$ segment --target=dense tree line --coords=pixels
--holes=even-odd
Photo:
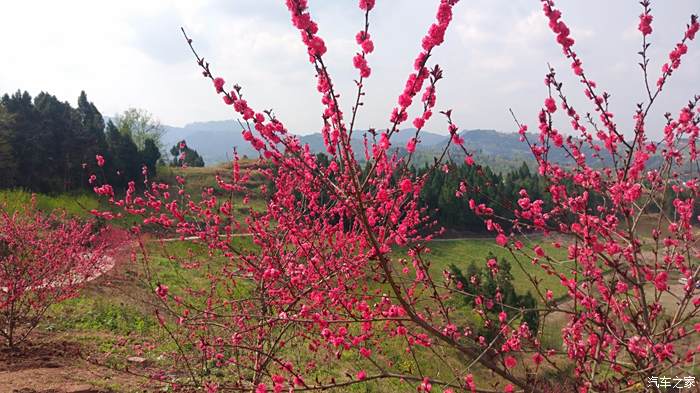
[[[487,231],[482,217],[476,216],[469,207],[469,201],[473,199],[478,204],[483,203],[494,209],[494,214],[499,218],[512,219],[515,205],[520,197],[519,191],[525,188],[532,199],[542,199],[547,207],[551,199],[545,189],[546,181],[531,170],[525,162],[519,168],[505,174],[497,173],[488,166],[450,163],[438,169],[428,165],[418,169],[414,167],[409,168],[414,174],[427,176],[425,187],[421,189],[420,203],[427,208],[438,225],[454,233],[481,233]],[[331,163],[328,156],[319,152],[316,156],[318,166],[325,168]],[[324,190],[321,195],[322,203],[330,203],[331,200]],[[366,177],[372,165],[365,165],[362,169],[362,178]],[[175,155],[177,150],[175,146],[171,152]],[[502,219],[498,220],[504,225],[508,224]],[[592,198],[593,203],[598,203],[596,199]],[[332,174],[329,178],[334,179]]]
[[[5,94],[0,101],[0,188],[21,188],[44,193],[73,191],[90,187],[88,180],[90,174],[95,173],[109,183],[118,187],[125,186],[130,179],[142,178],[141,169],[144,164],[149,168],[149,173],[154,174],[160,154],[156,141],[146,138],[143,142],[143,147],[139,148],[128,133],[122,132],[110,120],[106,125],[103,117],[94,104],[89,101],[85,92],[81,92],[76,108],[48,93],[42,92],[32,99],[28,92],[18,91],[11,95]],[[105,157],[106,165],[102,168],[97,168],[95,156],[99,154]]]
[[[418,174],[428,174],[426,185],[421,192],[421,200],[441,226],[455,231],[468,232],[481,232],[485,230],[482,218],[476,216],[469,208],[469,202],[472,198],[477,204],[483,203],[492,208],[497,216],[502,217],[512,218],[514,205],[519,198],[518,193],[521,189],[526,189],[532,199],[542,199],[547,203],[548,197],[545,191],[545,183],[542,178],[532,172],[524,162],[518,169],[505,174],[495,173],[489,166],[470,165],[451,165],[431,171],[428,166],[418,170]],[[461,196],[456,194],[460,190]]]
[[[459,164],[453,164],[432,170],[427,165],[419,170],[413,170],[418,174],[427,174],[426,186],[421,190],[421,201],[430,211],[437,224],[454,233],[477,233],[487,231],[482,218],[476,216],[469,207],[469,202],[472,198],[477,204],[483,203],[493,209],[499,223],[508,227],[508,222],[514,218],[513,211],[518,200],[520,189],[525,189],[532,200],[542,199],[547,210],[551,205],[551,197],[547,189],[547,180],[531,170],[524,161],[519,168],[506,173],[497,173],[488,166]],[[687,199],[691,196],[686,192],[677,193],[671,188],[667,188],[662,207],[655,203],[645,204],[645,212],[653,214],[662,212],[668,215],[674,211],[673,202],[675,198]],[[589,209],[609,203],[601,194],[592,190],[585,190],[566,179],[561,182],[567,188],[567,194],[587,192]],[[700,203],[694,203],[693,219],[695,223],[700,215]],[[559,218],[565,223],[576,218],[563,216]],[[651,187],[647,180],[642,182],[645,187]]]

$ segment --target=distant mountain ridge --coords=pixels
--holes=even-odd
[[[245,155],[252,157],[258,154],[243,138],[241,134],[242,129],[240,124],[233,120],[197,122],[180,127],[164,126],[166,131],[162,141],[168,148],[183,139],[204,158],[206,164],[211,165],[232,159],[234,145],[241,156]],[[505,133],[494,130],[479,130],[465,130],[460,133],[465,140],[467,149],[482,157],[487,157],[493,160],[519,165],[524,161],[532,161],[532,156],[527,144],[520,142],[520,136],[516,133]],[[449,140],[448,136],[421,130],[421,141],[417,148],[417,156],[421,156],[427,162],[432,161],[431,157],[439,153]],[[301,142],[310,146],[311,152],[325,152],[322,135],[318,133],[299,135]],[[392,147],[403,149],[407,141],[415,135],[415,129],[403,129],[392,137]],[[363,151],[363,131],[355,130],[353,134],[352,145],[357,155],[361,155]],[[459,151],[454,150],[450,153],[460,155]]]
[[[238,123],[233,121],[213,121],[209,122],[199,122],[187,124],[183,127],[164,126],[165,132],[161,140],[168,150],[177,143],[183,139],[187,141],[188,146],[196,150],[202,157],[207,165],[211,165],[232,159],[233,153],[233,147],[236,146],[240,154],[245,154],[250,155],[254,154],[254,149],[242,138],[241,133],[242,129]]]

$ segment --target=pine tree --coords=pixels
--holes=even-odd
[[[67,191],[80,187],[86,176],[82,169],[82,164],[87,162],[89,158],[86,147],[92,146],[94,142],[89,134],[82,126],[79,112],[68,103],[59,101],[54,95],[42,92],[34,98],[34,105],[41,118],[41,125],[38,136],[49,154],[45,158],[44,169],[50,176],[41,176],[41,188],[47,192],[54,191]]]
[[[124,188],[130,180],[137,181],[141,176],[141,167],[143,163],[137,147],[129,135],[123,134],[118,130],[114,123],[110,120],[107,125],[106,139],[110,154],[111,162],[108,161],[105,166],[108,179],[112,179],[113,183]]]
[[[156,176],[157,166],[157,162],[161,157],[161,153],[153,139],[149,138],[145,140],[144,147],[139,153],[141,157],[143,164],[147,166],[149,176]]]
[[[16,184],[18,173],[18,167],[12,144],[12,141],[15,137],[14,132],[13,117],[0,103],[0,188],[7,188],[15,186]]]
[[[11,95],[5,94],[2,99],[2,105],[13,118],[13,130],[10,134],[9,142],[13,151],[18,170],[22,173],[16,180],[14,186],[35,190],[39,181],[38,176],[43,165],[42,158],[46,156],[46,147],[38,137],[40,125],[39,115],[35,110],[31,96],[26,92],[18,91]]]
[[[104,154],[107,149],[104,118],[94,104],[88,101],[86,93],[82,90],[78,100],[78,111],[83,129],[91,136],[91,142],[89,146],[91,151],[86,155],[93,156],[96,154]]]
[[[185,140],[182,140],[174,145],[170,150],[170,152],[173,157],[171,162],[171,166],[178,166],[201,167],[205,166],[203,159],[196,150],[192,149],[187,145]]]

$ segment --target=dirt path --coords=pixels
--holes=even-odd
[[[12,352],[8,350],[0,351],[0,392],[4,393],[17,392],[27,393],[34,392],[81,392],[85,393],[104,391],[94,387],[90,382],[95,380],[95,370],[91,370],[90,365],[79,362],[80,349],[78,345],[68,342],[45,341],[36,337],[33,344],[22,345],[21,352]]]
[[[7,349],[0,349],[0,393],[96,393],[149,391],[143,388],[143,380],[118,371],[97,365],[85,359],[88,355],[84,353],[84,349],[81,345],[71,341],[47,335],[35,335],[30,343],[23,345],[20,351],[14,352]]]

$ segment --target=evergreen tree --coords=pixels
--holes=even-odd
[[[149,176],[152,177],[156,176],[157,164],[158,161],[161,157],[161,153],[153,139],[147,138],[145,142],[143,150],[139,152],[142,160],[143,164],[147,166]]]
[[[494,209],[494,213],[499,217],[513,218],[513,209],[519,198],[519,191],[525,188],[532,199],[542,198],[546,206],[550,201],[544,191],[545,183],[544,179],[531,173],[528,166],[524,163],[520,168],[504,175],[492,172],[491,168],[485,166],[449,165],[447,171],[439,170],[431,170],[427,165],[418,171],[419,174],[427,174],[426,186],[421,190],[421,202],[431,212],[438,223],[448,229],[455,231],[482,232],[486,230],[482,219],[474,214],[469,207],[469,201],[473,199],[478,204],[483,203]],[[458,191],[462,182],[464,183],[464,191]]]
[[[18,174],[18,167],[12,144],[14,137],[14,128],[12,115],[0,103],[0,188],[8,188],[16,185]]]
[[[12,117],[13,132],[9,132],[9,141],[13,151],[18,170],[22,174],[15,180],[15,186],[34,190],[38,190],[38,175],[43,168],[46,146],[39,137],[40,125],[39,115],[35,109],[31,97],[27,92],[18,91],[11,95],[5,94],[2,99],[2,105]]]
[[[105,131],[105,123],[102,115],[92,102],[88,101],[86,93],[82,90],[78,100],[78,114],[79,112],[82,127],[90,142],[86,147],[85,155],[91,158],[98,154],[104,155],[107,150]]]
[[[114,123],[110,120],[107,124],[106,138],[111,160],[105,165],[108,180],[111,179],[112,184],[124,187],[132,180],[137,181],[141,176],[141,172],[142,160],[137,147],[129,135],[123,134],[119,131]]]
[[[0,101],[0,187],[20,187],[39,192],[62,192],[90,187],[87,180],[90,173],[95,173],[96,167],[95,156],[99,154],[104,156],[107,163],[103,169],[107,182],[117,187],[126,186],[128,180],[140,180],[142,166],[146,164],[154,175],[160,152],[154,140],[145,140],[143,149],[139,150],[128,133],[121,133],[113,123],[108,126],[109,138],[105,133],[104,119],[93,103],[89,101],[85,92],[81,92],[76,108],[43,91],[33,99],[27,92],[18,91],[11,95],[4,95]]]
[[[70,106],[68,102],[60,102],[55,96],[42,92],[34,100],[34,105],[41,119],[41,127],[38,135],[48,154],[45,158],[44,170],[50,176],[42,176],[40,188],[47,192],[59,190],[66,191],[79,188],[86,175],[82,170],[82,163],[86,163],[89,158],[86,152],[86,146],[90,146],[94,142],[88,133],[83,129],[78,111]]]
[[[522,321],[527,323],[534,332],[539,328],[539,313],[532,309],[536,308],[537,302],[530,292],[518,294],[513,284],[514,279],[511,273],[511,265],[508,259],[502,258],[497,264],[497,270],[495,274],[489,269],[483,269],[479,267],[472,260],[468,266],[465,274],[454,264],[450,265],[450,270],[454,280],[460,284],[463,292],[472,295],[463,297],[463,301],[470,307],[475,307],[475,296],[480,296],[486,300],[495,300],[497,295],[500,294],[502,303],[508,307],[496,306],[486,312],[495,320],[500,312],[505,312],[509,319],[520,314],[521,310],[525,310],[522,315]],[[497,259],[495,255],[489,252],[486,261]],[[484,332],[488,337],[493,337],[494,331]]]
[[[178,166],[201,167],[205,166],[203,159],[196,150],[192,149],[187,145],[185,140],[182,140],[174,145],[170,150],[170,152],[173,157],[171,162],[171,166]]]

